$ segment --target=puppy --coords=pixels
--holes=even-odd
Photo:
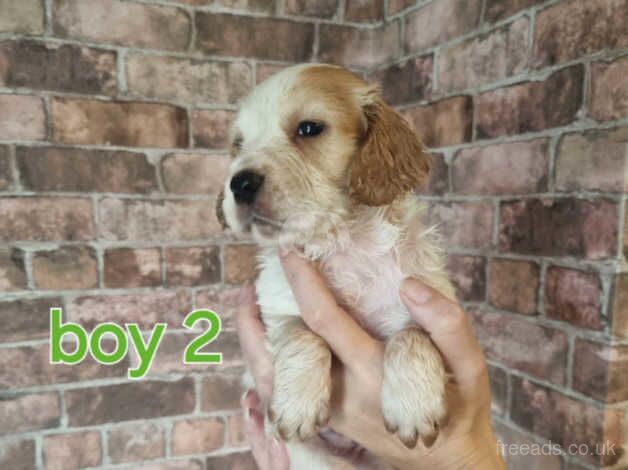
[[[445,273],[443,260],[434,229],[424,225],[426,206],[413,195],[413,190],[427,179],[431,159],[419,139],[402,117],[383,101],[376,88],[344,68],[311,64],[289,67],[262,83],[243,101],[233,125],[230,149],[232,158],[219,207],[225,221],[236,235],[251,236],[260,246],[260,273],[256,283],[258,302],[267,331],[268,344],[274,359],[274,390],[268,409],[271,430],[287,441],[293,469],[353,468],[319,446],[319,429],[329,420],[332,355],[324,340],[309,330],[300,317],[299,309],[281,267],[277,247],[290,246],[316,262],[339,302],[371,335],[386,342],[381,402],[386,427],[408,447],[414,447],[420,437],[427,446],[437,438],[439,424],[446,418],[445,384],[446,376],[442,359],[426,334],[412,322],[399,296],[400,283],[407,276],[419,278],[452,299],[454,291]]]

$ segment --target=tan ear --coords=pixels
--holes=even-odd
[[[417,187],[427,179],[431,164],[431,158],[417,135],[409,126],[403,117],[385,103],[379,95],[370,90],[364,101],[363,110],[367,125],[366,133],[360,151],[352,163],[350,169],[350,194],[356,202],[372,206],[379,206],[389,204],[399,196]]]

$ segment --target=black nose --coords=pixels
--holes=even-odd
[[[233,176],[230,182],[230,188],[234,195],[235,201],[240,204],[253,204],[256,195],[264,182],[264,176],[251,170],[242,170]]]

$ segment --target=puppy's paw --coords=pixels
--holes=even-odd
[[[414,448],[419,437],[428,448],[436,441],[441,426],[445,424],[447,413],[445,392],[446,376],[441,356],[427,337],[420,329],[412,328],[402,331],[389,340],[386,346],[384,365],[384,376],[382,394],[382,408],[386,427],[391,433],[395,433],[408,448]]]
[[[318,427],[326,425],[329,419],[331,390],[331,354],[324,342],[322,347],[307,347],[299,352],[286,350],[280,351],[275,360],[275,373],[273,387],[273,392],[268,415],[276,436],[284,440],[299,439],[304,440],[314,435]]]

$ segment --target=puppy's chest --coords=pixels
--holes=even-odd
[[[321,270],[340,305],[346,309],[372,335],[381,339],[389,337],[406,326],[409,320],[409,316],[399,297],[399,288],[404,277],[392,248],[365,245],[333,254],[321,263]]]

